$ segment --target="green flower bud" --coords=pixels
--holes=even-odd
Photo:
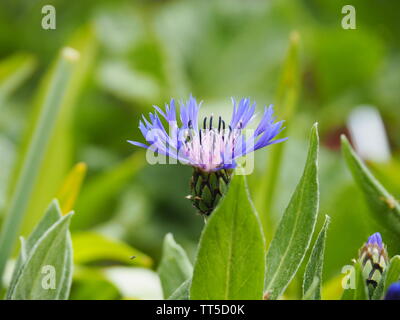
[[[381,237],[380,233],[376,233],[369,237],[369,238],[365,245],[361,248],[359,256],[359,261],[361,262],[363,275],[366,280],[368,287],[376,288],[382,277],[382,275],[388,264],[388,255],[384,244]]]
[[[217,205],[221,197],[225,194],[231,178],[233,170],[229,169],[224,169],[212,172],[206,172],[194,167],[193,174],[190,183],[191,194],[186,198],[190,199],[194,207],[202,214],[209,216]]]

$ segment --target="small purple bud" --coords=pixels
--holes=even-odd
[[[387,252],[381,236],[379,232],[377,232],[370,236],[368,240],[360,250],[359,256],[359,260],[362,265],[362,271],[367,284],[372,286],[375,289],[381,279],[382,275],[388,264],[388,260],[389,260]]]
[[[374,244],[378,245],[381,249],[383,246],[383,244],[381,235],[378,231],[377,233],[375,233],[368,238],[367,244],[373,245]]]

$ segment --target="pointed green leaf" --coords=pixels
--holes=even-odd
[[[60,202],[62,213],[65,214],[69,212],[74,209],[74,206],[82,185],[85,178],[87,169],[87,165],[82,162],[78,162],[72,169],[64,181],[61,188],[57,194],[57,198]]]
[[[368,300],[369,298],[368,289],[366,283],[366,281],[363,276],[362,271],[361,265],[358,262],[356,265],[356,286],[354,296],[354,300]]]
[[[53,132],[59,111],[70,77],[79,54],[73,48],[63,48],[57,61],[47,79],[49,82],[40,105],[40,111],[34,121],[30,122],[30,134],[26,141],[26,150],[21,157],[21,162],[15,166],[20,168],[15,184],[10,186],[10,191],[12,191],[12,195],[1,230],[0,237],[0,278],[2,277],[5,265],[12,251],[16,239],[17,239],[21,225],[24,220],[24,215],[32,195],[35,191],[35,183],[40,171],[41,166],[50,140]],[[46,175],[50,176],[46,169]]]
[[[187,280],[192,277],[193,268],[188,258],[186,253],[182,247],[175,242],[173,235],[169,233],[165,236],[163,248],[163,253],[161,261],[157,271],[160,277],[161,282],[164,296],[166,298],[170,296],[176,290]]]
[[[58,200],[54,199],[46,211],[43,217],[33,231],[29,236],[26,242],[26,251],[29,253],[35,244],[50,227],[60,219],[62,214]]]
[[[330,221],[329,216],[326,216],[324,224],[319,234],[312,251],[307,265],[305,270],[303,284],[303,298],[305,297],[307,292],[310,300],[321,300],[321,291],[322,273],[324,257],[325,244],[327,229],[329,225]],[[309,292],[309,290],[313,284],[316,278],[318,281],[314,290]]]
[[[368,205],[371,210],[371,213],[374,218],[384,226],[400,235],[400,204],[376,179],[357,155],[350,145],[346,137],[342,135],[342,149],[345,159],[354,179],[363,192]]]
[[[53,200],[41,220],[30,235],[26,241],[21,236],[21,247],[19,256],[15,265],[11,281],[7,293],[7,297],[10,298],[14,289],[17,280],[20,275],[22,268],[26,261],[26,260],[35,244],[50,227],[61,218],[61,211],[57,200]]]
[[[320,300],[320,285],[321,281],[320,278],[316,277],[315,276],[312,280],[311,284],[307,287],[307,289],[303,294],[303,300]],[[315,297],[319,296],[319,298],[318,299]]]
[[[69,289],[71,277],[68,268],[72,268],[70,256],[70,241],[68,228],[72,212],[60,219],[49,228],[35,244],[29,254],[18,278],[11,296],[12,300],[53,300],[60,299],[61,295],[64,299]]]
[[[62,278],[60,292],[58,296],[58,300],[68,300],[70,293],[71,286],[72,282],[73,264],[73,250],[71,237],[70,232],[67,232],[67,248],[65,252],[65,265]]]
[[[95,56],[97,48],[97,41],[93,27],[89,25],[85,25],[74,32],[70,41],[68,41],[68,46],[75,49],[79,52],[79,59],[75,62],[75,66],[66,85],[64,95],[60,99],[59,113],[55,120],[54,130],[52,134],[39,171],[35,186],[26,211],[26,219],[24,219],[22,226],[21,233],[26,233],[33,229],[34,225],[40,220],[40,216],[50,200],[56,196],[60,201],[61,208],[64,209],[64,199],[59,198],[58,192],[63,183],[65,178],[73,164],[74,158],[75,131],[74,124],[76,112],[79,105],[79,97],[86,82],[89,74],[95,61]],[[32,110],[32,114],[28,126],[30,127],[34,124],[35,119],[41,112],[40,106],[51,82],[51,78],[45,77],[37,93]],[[22,147],[26,144],[31,134],[32,130],[25,131]],[[23,155],[25,149],[21,149],[19,154]],[[71,223],[81,215],[81,214],[75,216]],[[63,211],[64,214],[70,211]]]
[[[385,279],[384,292],[386,292],[390,285],[395,282],[400,280],[400,256],[396,254],[391,260],[386,272]]]
[[[299,66],[299,41],[300,37],[298,32],[295,31],[291,33],[290,42],[280,79],[275,103],[279,108],[279,116],[289,124],[295,113],[299,92],[300,75]],[[258,212],[260,212],[260,216],[267,244],[268,245],[272,238],[272,232],[275,228],[271,216],[271,211],[273,207],[273,202],[280,171],[282,160],[286,143],[279,143],[269,150],[269,156],[265,172],[261,178],[255,201]]]
[[[359,262],[356,262],[351,272],[350,277],[351,280],[350,283],[354,282],[354,287],[350,287],[344,290],[343,293],[341,300],[369,300],[369,296],[368,291],[366,284],[366,280],[364,278],[362,273],[362,269]]]
[[[374,290],[371,299],[374,300],[381,300],[384,294],[385,279],[386,273],[385,271],[382,275],[382,277],[376,288]]]
[[[318,167],[318,158],[319,142],[317,124],[315,124],[312,129],[310,139],[308,155],[303,175],[298,185],[282,218],[268,251],[266,262],[266,268],[265,291],[270,299],[276,299],[282,294],[296,273],[303,259],[310,244],[314,230],[318,211],[319,195],[318,179],[317,175]]]
[[[253,206],[250,200],[244,176],[237,175],[232,180],[226,196],[221,200],[219,205],[211,215],[202,233],[194,269],[190,295],[190,299],[205,299],[210,300],[219,299],[223,300],[232,299],[262,299],[265,264],[264,252],[265,248],[262,233],[261,226]]]
[[[388,289],[391,284],[395,282],[400,280],[400,256],[396,254],[390,261],[390,262],[382,276],[381,280],[378,285],[374,291],[372,298],[374,300],[379,300],[383,298]]]
[[[168,298],[168,300],[189,300],[189,292],[191,284],[191,279],[188,279],[180,285]]]

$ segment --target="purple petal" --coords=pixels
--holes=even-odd
[[[147,149],[149,148],[149,146],[139,142],[128,140],[127,141],[127,142],[133,145],[141,147]]]
[[[375,233],[369,237],[367,243],[370,244],[377,244],[381,249],[383,246],[383,244],[381,235],[378,231],[377,233]]]

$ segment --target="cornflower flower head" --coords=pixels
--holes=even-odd
[[[174,99],[162,109],[156,106],[154,113],[149,113],[149,120],[144,117],[139,123],[139,128],[147,143],[147,144],[135,141],[127,141],[132,144],[149,150],[193,167],[194,171],[191,181],[191,193],[188,197],[200,212],[207,215],[211,213],[224,193],[230,181],[233,169],[237,167],[237,159],[263,147],[283,141],[287,139],[274,139],[283,129],[283,121],[275,122],[272,106],[265,107],[263,115],[258,125],[249,137],[245,136],[245,131],[249,124],[255,120],[255,103],[251,104],[249,99],[243,98],[238,102],[232,99],[233,109],[231,120],[227,122],[221,117],[216,118],[212,115],[199,121],[199,111],[201,106],[192,95],[187,102],[180,102],[180,123],[178,123],[176,111],[176,104]],[[167,132],[160,117],[163,117],[169,128]]]

